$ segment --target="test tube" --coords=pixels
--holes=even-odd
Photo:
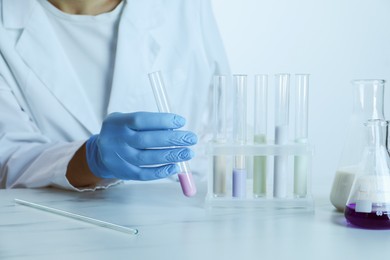
[[[295,112],[295,142],[299,144],[307,144],[308,140],[308,98],[309,74],[296,74],[296,99],[295,103],[296,107]],[[294,157],[294,196],[299,197],[305,197],[307,193],[307,186],[308,160],[307,156],[303,155],[298,155]]]
[[[227,116],[227,108],[226,110],[227,102],[227,92],[226,75],[215,75],[213,85],[213,121],[214,125],[213,132],[213,142],[216,144],[225,144],[227,141],[227,128],[226,124]],[[225,155],[217,155],[213,157],[213,192],[214,196],[218,197],[222,197],[226,195],[226,165],[227,161]]]
[[[162,75],[160,71],[156,71],[148,74],[156,102],[159,112],[171,113],[170,107],[164,84]],[[182,190],[184,195],[190,197],[195,195],[197,191],[190,168],[187,161],[183,162],[179,162],[178,165],[180,169],[180,173],[178,175]]]
[[[289,92],[290,74],[277,74],[275,77],[276,86],[275,97],[275,145],[282,145],[287,144],[288,140],[289,126]],[[275,198],[285,198],[287,195],[287,186],[288,156],[284,155],[279,155],[274,157],[274,186],[273,193]]]
[[[234,75],[234,82],[233,123],[233,140],[235,144],[242,145],[246,145],[246,127],[247,119],[246,121],[247,93],[247,75]],[[245,155],[236,154],[234,160],[233,177],[233,197],[243,198],[246,197],[246,179],[247,173],[245,163]]]
[[[255,75],[255,79],[254,112],[254,139],[253,137],[254,144],[266,144],[267,138],[267,111],[268,75],[261,74]],[[267,156],[254,156],[253,167],[253,193],[254,197],[262,197],[266,196],[267,166]]]

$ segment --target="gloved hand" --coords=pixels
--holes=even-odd
[[[190,160],[194,154],[190,149],[182,146],[194,145],[197,141],[197,137],[194,133],[186,131],[170,131],[182,127],[185,123],[185,119],[177,114],[165,113],[135,112],[137,113],[114,113],[109,115],[103,122],[100,134],[94,135],[87,140],[86,145],[86,156],[88,165],[93,174],[101,178],[114,178],[126,180],[150,180],[163,178],[179,172],[179,167],[174,163],[182,161]]]

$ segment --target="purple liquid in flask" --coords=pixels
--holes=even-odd
[[[370,212],[356,212],[356,203],[351,203],[346,206],[344,213],[345,217],[349,223],[356,226],[364,228],[373,229],[390,229],[390,204],[373,204]]]

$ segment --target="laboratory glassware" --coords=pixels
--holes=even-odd
[[[227,75],[215,75],[213,83],[213,121],[214,125],[213,130],[213,144],[227,144]],[[225,155],[217,155],[213,157],[213,192],[214,196],[221,197],[226,196],[226,191],[227,159]]]
[[[300,144],[308,144],[308,108],[309,74],[295,74],[296,81],[295,104],[295,143]],[[308,162],[308,159],[306,155],[296,155],[294,158],[294,196],[299,197],[305,197],[307,193]]]
[[[390,229],[390,161],[389,154],[386,147],[386,142],[388,126],[388,122],[384,120],[368,120],[364,125],[366,136],[365,145],[362,157],[357,169],[356,174],[346,205],[344,214],[348,222],[356,226],[365,228],[382,229]]]
[[[284,145],[288,143],[289,129],[289,104],[290,82],[290,74],[279,74],[275,76],[276,87],[275,96],[275,145]],[[287,183],[288,173],[288,156],[284,155],[279,155],[274,157],[274,185],[273,194],[275,198],[285,198],[287,195],[287,189],[288,181]]]
[[[156,102],[159,112],[171,113],[171,110],[162,75],[161,71],[157,71],[148,74]],[[182,190],[184,195],[190,197],[195,195],[197,191],[190,168],[187,161],[183,162],[179,162],[178,165],[180,169],[180,173],[178,173],[178,177],[181,185]]]
[[[337,170],[333,182],[330,195],[330,202],[340,211],[344,211],[345,206],[355,177],[364,147],[363,140],[365,140],[365,130],[364,124],[369,120],[375,119],[384,120],[384,93],[385,81],[380,79],[364,80],[352,80],[353,108],[352,113],[347,126],[347,134]]]
[[[253,140],[254,144],[266,145],[267,141],[267,121],[268,79],[268,75],[264,74],[255,75],[254,104],[254,136]],[[253,193],[254,197],[262,197],[266,196],[267,190],[267,156],[254,156],[253,161]]]
[[[95,225],[122,232],[129,234],[134,235],[138,234],[138,230],[134,228],[130,228],[125,226],[118,225],[113,223],[100,220],[85,216],[58,209],[31,202],[15,198],[15,200],[14,198],[15,203],[33,208],[41,210],[46,212],[55,214],[74,219]]]
[[[247,75],[234,75],[233,78],[234,97],[233,104],[233,141],[235,145],[245,146],[246,142],[247,106]],[[233,197],[237,197],[242,198],[246,197],[246,180],[247,176],[246,163],[245,155],[239,154],[235,156],[234,160],[233,177]]]

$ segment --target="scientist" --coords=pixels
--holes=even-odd
[[[7,188],[52,186],[76,190],[87,190],[107,187],[121,180],[151,180],[163,178],[177,173],[178,167],[174,163],[191,159],[194,154],[188,147],[206,139],[209,131],[211,78],[214,73],[228,73],[227,61],[213,15],[209,0],[128,0],[0,0],[0,188]],[[163,72],[173,111],[180,114],[161,114],[153,112],[157,110],[147,75],[157,69]],[[196,171],[203,163],[194,161],[191,166]]]

